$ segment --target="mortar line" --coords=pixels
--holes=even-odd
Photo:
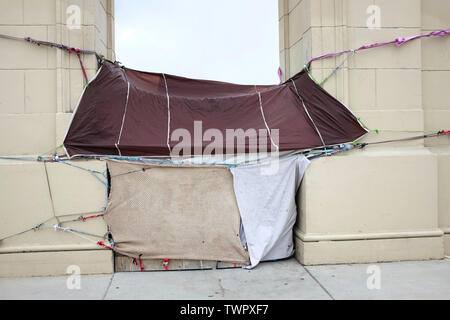
[[[109,290],[111,288],[112,282],[114,278],[115,272],[113,272],[108,284],[108,285],[102,298],[102,300],[105,300]]]
[[[318,280],[308,269],[306,266],[303,266],[303,267],[308,274],[309,275],[310,275],[313,280],[321,287],[332,300],[336,300],[335,299],[331,294]]]

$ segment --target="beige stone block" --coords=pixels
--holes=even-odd
[[[437,37],[423,38],[421,41],[423,70],[437,71],[438,70],[443,71],[445,70],[450,71],[450,36],[448,35],[445,37]],[[424,33],[428,33],[428,31],[424,31]]]
[[[74,111],[77,106],[85,86],[85,81],[83,75],[82,70],[80,70],[74,69],[69,71],[70,81],[70,110]]]
[[[286,0],[278,0],[278,16],[280,20],[284,15],[288,13],[288,1]]]
[[[450,70],[448,71],[422,71],[422,84],[423,104],[424,108],[429,109],[450,109]]]
[[[56,23],[56,2],[53,0],[23,0],[24,20],[24,24],[35,25],[51,25]]]
[[[444,254],[443,241],[443,237],[406,238],[402,239],[384,239],[368,240],[334,241],[304,242],[295,237],[296,251],[296,258],[301,264],[306,265],[338,264],[345,263],[369,263],[398,261],[421,260],[442,259]]]
[[[48,50],[46,47],[34,45],[24,41],[1,39],[0,62],[0,69],[43,69],[47,68],[47,56]],[[25,38],[29,36],[35,39],[43,40],[47,39],[47,26],[4,26],[0,25],[0,33],[12,36]]]
[[[91,26],[83,26],[82,28],[78,29],[76,29],[68,30],[68,34],[69,40],[68,45],[72,47],[79,48],[84,48],[84,43],[83,38],[84,40],[84,35],[88,32],[93,32],[95,27]],[[74,57],[76,57],[75,54]]]
[[[422,110],[354,110],[355,115],[360,118],[364,125],[373,131],[364,137],[361,141],[364,142],[375,142],[396,139],[402,139],[422,135],[424,128],[424,114]],[[382,145],[381,147],[395,148],[417,146],[423,146],[424,142],[423,140],[415,140],[409,141],[396,142]],[[374,130],[379,130],[378,135]]]
[[[57,112],[72,112],[70,102],[70,73],[68,69],[63,69],[59,68],[56,70],[57,78]]]
[[[427,0],[422,2],[422,25],[424,29],[433,30],[444,29],[448,29],[449,25],[450,15],[450,2],[447,0]]]
[[[25,112],[24,104],[24,72],[19,70],[0,70],[0,113],[16,113],[20,114]]]
[[[336,98],[337,94],[336,87],[338,81],[337,78],[337,74],[335,74],[335,75],[329,78],[322,86],[329,94]],[[315,79],[319,81],[319,83],[325,80],[325,78],[329,75],[332,70],[333,69],[322,69],[322,76],[321,78],[317,78]]]
[[[376,105],[376,86],[375,69],[350,69],[349,72],[349,106],[352,110],[361,109],[373,109]]]
[[[298,42],[293,46],[289,49],[289,58],[290,72],[290,76],[292,76],[302,70],[306,62],[304,57],[306,52],[304,44],[306,43],[302,40]]]
[[[310,28],[304,35],[301,40],[291,47],[289,51],[289,65],[291,76],[299,72],[303,69],[305,64],[311,59],[312,55],[312,33]]]
[[[422,105],[422,87],[421,78],[422,72],[419,70],[401,70],[383,69],[381,70],[376,70],[376,97],[377,107],[381,109],[402,109],[406,108],[413,109],[420,109]]]
[[[300,209],[299,228],[307,237],[318,237],[352,239],[363,239],[385,233],[403,234],[428,233],[435,234],[438,230],[437,160],[435,155],[423,148],[408,148],[388,150],[383,148],[367,147],[367,149],[353,151],[339,156],[323,158],[313,161],[304,176],[299,196]],[[326,180],[327,184],[321,183]]]
[[[73,113],[57,113],[56,116],[56,146],[63,144],[65,136],[67,132],[71,122],[73,115]]]
[[[369,50],[360,51],[353,57],[349,59],[349,68],[389,68],[394,69],[398,68],[421,69],[421,45],[420,41],[413,41],[398,47],[395,45],[391,45]],[[421,33],[421,29],[411,28],[401,28],[373,30],[365,28],[348,28],[348,34],[349,48],[355,49],[365,45],[380,42],[391,41],[399,37],[406,37],[416,35]]]
[[[100,22],[100,21],[104,16],[105,18],[107,14],[100,0],[84,0],[83,7],[84,8],[83,13],[84,15],[83,20],[83,24],[86,25],[93,25],[98,26]]]
[[[97,12],[96,19],[96,25],[97,35],[98,39],[100,39],[105,43],[107,42],[108,38],[108,16],[102,6]]]
[[[319,1],[312,1],[311,6],[312,6],[311,15],[315,15],[314,6],[317,6],[317,4],[320,4],[320,8],[321,26],[324,27],[332,27],[336,25],[335,21],[336,17],[337,10],[336,5],[337,4],[335,0],[321,0]]]
[[[97,32],[95,26],[84,26],[80,29],[70,30],[68,34],[70,46],[77,48],[81,48],[89,50],[93,50],[98,51],[96,47],[96,38]],[[97,68],[97,61],[95,55],[82,54],[81,57],[85,68]],[[66,53],[64,54],[68,55],[69,65],[71,69],[80,69],[80,63],[78,58],[76,54],[69,55]]]
[[[109,274],[114,272],[113,263],[113,253],[109,250],[88,250],[84,251],[67,251],[45,252],[26,253],[0,254],[0,277],[22,277],[45,276],[59,276],[68,275],[67,268],[72,265],[76,265],[80,267],[81,274]]]
[[[12,0],[14,1],[8,0],[0,0],[0,23],[5,25],[10,24],[22,24],[23,22],[23,6],[22,1]]]
[[[450,110],[426,110],[424,114],[425,118],[425,130],[431,132],[437,132],[443,130],[450,130]],[[435,138],[431,138],[426,140],[426,146],[448,146],[450,143],[450,135],[445,135],[447,136],[443,136]]]
[[[288,9],[289,13],[301,2],[304,0],[288,0]]]
[[[108,0],[107,3],[107,13],[110,15],[114,16],[115,10],[115,0]],[[282,0],[284,1],[286,0]]]
[[[107,47],[106,40],[97,36],[95,39],[95,51],[99,53],[101,55],[106,55],[107,51]]]
[[[310,0],[303,0],[290,12],[289,17],[289,46],[293,46],[296,42],[302,38],[304,34],[310,27]]]
[[[289,33],[287,32],[289,31],[288,18],[287,16],[283,16],[279,21],[279,51],[285,50],[287,46],[286,45],[288,38]]]
[[[114,54],[115,46],[115,24],[114,17],[109,16],[108,21],[108,40],[107,44],[108,50],[108,54],[107,58],[114,62],[114,60],[111,56]],[[287,39],[287,37],[282,38],[285,39]]]
[[[60,50],[56,48],[47,48],[47,67],[50,69],[55,69],[57,66],[57,54]],[[56,40],[56,27],[54,26],[48,26],[48,31],[47,33],[48,41],[54,42],[58,42],[58,40]]]
[[[12,235],[32,228],[53,216],[52,206],[50,198],[46,175],[44,164],[35,162],[12,161],[0,160],[0,192],[1,196],[0,207],[0,214],[2,223],[0,225],[0,239],[7,237]]]
[[[444,234],[444,252],[446,256],[450,256],[450,234]]]
[[[108,4],[109,0],[100,0],[100,2],[104,11],[105,11],[106,14],[108,9]]]
[[[29,70],[25,72],[25,113],[52,113],[56,112],[56,70]]]
[[[439,219],[439,225],[446,233],[450,233],[450,138],[446,140],[449,142],[448,146],[431,148],[430,149],[433,153],[437,155],[438,163],[438,197]]]
[[[0,115],[0,146],[0,155],[38,155],[48,151],[49,150],[55,148],[55,114],[37,114],[17,115],[10,114],[6,115]]]
[[[349,75],[348,68],[344,68],[337,72],[336,77],[336,90],[337,92],[336,97],[339,101],[345,105],[349,105],[349,101],[348,92],[349,92],[348,87],[349,79],[348,81]]]
[[[317,27],[313,27],[305,33],[305,37],[306,36],[310,37],[311,41],[311,57],[316,57],[322,55],[324,51],[323,50],[323,45],[322,28]],[[313,62],[312,67],[313,68],[322,68],[323,63],[324,59]],[[332,57],[331,58],[327,58],[327,60],[336,60],[334,59],[336,58]]]
[[[384,28],[399,27],[404,28],[408,27],[417,28],[421,28],[421,0],[374,0],[374,4],[380,8],[381,18],[381,27]]]
[[[337,34],[338,28],[332,27],[321,27],[320,30],[320,42],[314,42],[315,38],[313,35],[313,56],[317,56],[328,53],[335,52],[337,51],[337,40],[336,36]],[[314,66],[315,68],[318,64],[322,69],[329,68],[334,68],[337,66],[335,57],[331,57],[318,61]],[[314,33],[318,30],[314,27],[312,31],[314,35]]]
[[[102,248],[96,242],[100,240],[106,242],[102,238],[107,232],[107,227],[103,218],[94,218],[84,221],[70,221],[79,218],[79,216],[69,216],[58,219],[62,227],[70,228],[74,230],[91,234],[92,236],[84,234],[80,235],[74,232],[63,231],[53,228],[59,222],[55,218],[47,222],[36,231],[31,231],[5,240],[0,242],[0,255],[7,253],[34,252],[57,251],[90,250],[97,250]]]
[[[342,68],[337,72],[333,74],[335,75],[331,75],[334,69],[322,69],[322,74],[314,78],[320,83],[325,81],[322,86],[327,92],[342,103],[346,105],[349,103],[346,99],[346,93],[348,81],[348,71],[346,68]]]
[[[83,214],[95,212],[101,212],[106,205],[107,190],[106,185],[102,183],[99,179],[106,183],[106,178],[100,174],[93,175],[92,173],[79,168],[89,169],[106,174],[106,165],[104,161],[90,161],[80,160],[78,161],[68,161],[72,166],[61,163],[48,163],[47,166],[50,184],[53,196],[54,206],[56,215],[79,214]],[[76,166],[81,168],[73,167]]]

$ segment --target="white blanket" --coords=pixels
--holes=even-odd
[[[304,155],[290,155],[259,164],[235,167],[231,169],[234,179],[234,187],[251,262],[250,268],[255,267],[260,261],[281,259],[289,257],[294,253],[293,238],[293,227],[296,221],[297,211],[295,197],[305,171],[310,162]]]

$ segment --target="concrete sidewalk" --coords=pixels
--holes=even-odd
[[[81,276],[81,289],[67,289],[67,277],[26,278],[14,279],[0,279],[0,299],[209,299],[450,299],[450,260],[370,264],[348,265],[335,265],[303,267],[293,259],[283,261],[263,263],[254,270],[234,269],[221,270],[119,273],[112,275]]]

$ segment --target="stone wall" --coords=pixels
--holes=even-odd
[[[89,241],[77,235],[51,229],[58,219],[63,221],[100,212],[106,204],[106,188],[89,172],[61,163],[45,163],[32,161],[0,160],[0,214],[2,222],[0,226],[0,239],[31,228],[42,222],[49,220],[39,231],[26,233],[0,242],[0,276],[24,276],[65,274],[67,266],[72,264],[80,266],[82,273],[113,272],[112,253],[97,246],[93,238]],[[39,155],[52,151],[61,144],[74,110],[84,87],[84,81],[78,58],[58,49],[33,45],[24,41],[0,39],[0,155]],[[39,40],[61,43],[74,47],[98,51],[109,59],[114,59],[114,0],[0,0],[0,33],[17,37],[29,37]],[[61,225],[99,235],[106,234],[106,226],[102,219],[93,219],[85,222],[69,222]],[[95,57],[86,55],[82,58],[89,80],[97,73],[97,62]],[[75,165],[103,172],[105,168],[104,163],[95,161],[75,161]]]
[[[300,194],[299,222],[296,231],[298,260],[307,264],[363,262],[439,258],[444,256],[444,241],[447,254],[450,250],[448,240],[450,167],[448,153],[450,141],[448,137],[425,141],[421,140],[370,147],[335,157],[317,160],[310,167],[303,182]],[[393,46],[367,50],[349,56],[341,69],[325,83],[324,88],[353,111],[369,128],[382,130],[379,134],[371,133],[362,140],[369,142],[420,135],[420,132],[397,132],[402,131],[436,131],[449,128],[448,95],[446,88],[450,87],[450,80],[446,74],[450,65],[449,53],[450,37],[414,41],[399,47]],[[427,32],[449,27],[450,9],[448,1],[432,0],[279,0],[280,33],[280,62],[285,79],[300,71],[311,57],[364,45]],[[322,80],[346,57],[342,56],[314,62],[311,67],[314,78]],[[374,5],[380,9],[381,28],[371,29],[367,28],[368,7]]]

